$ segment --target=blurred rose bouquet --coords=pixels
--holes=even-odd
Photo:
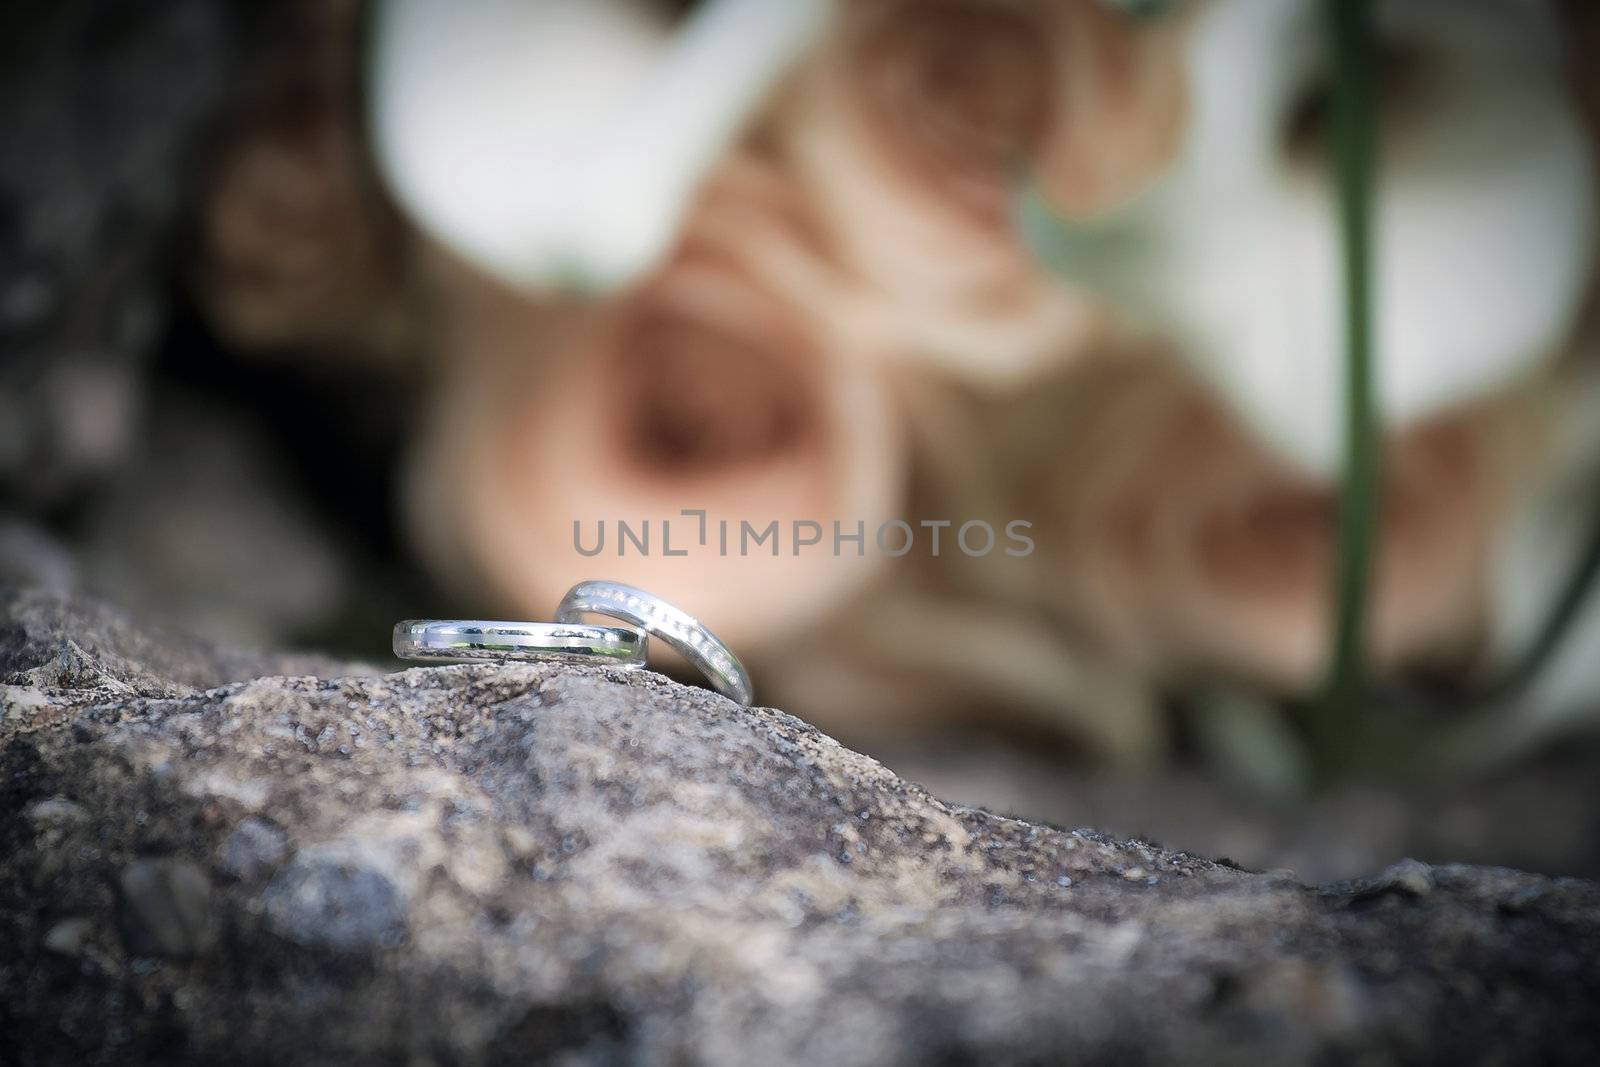
[[[1107,0],[851,0],[762,38],[765,73],[740,67],[721,98],[709,43],[761,3],[709,3],[678,29],[621,0],[593,9],[485,2],[456,12],[461,40],[493,40],[498,18],[556,56],[567,32],[593,50],[594,77],[560,93],[515,63],[487,65],[472,89],[447,89],[448,64],[409,61],[405,34],[393,34],[373,82],[387,146],[379,161],[404,204],[430,204],[404,256],[425,304],[426,408],[410,469],[408,521],[438,577],[473,603],[539,617],[574,579],[615,576],[692,604],[758,667],[763,697],[857,738],[962,719],[1046,727],[1112,759],[1145,759],[1162,746],[1156,696],[1164,687],[1243,683],[1277,695],[1302,694],[1319,679],[1328,642],[1339,399],[1338,241],[1328,184],[1327,71],[1311,0],[1196,0],[1153,12]],[[1592,153],[1563,70],[1557,14],[1543,2],[1380,3],[1379,352],[1385,459],[1370,655],[1387,678],[1427,669],[1470,681],[1512,658],[1539,626],[1527,589],[1550,590],[1570,553],[1543,550],[1600,446],[1580,439],[1596,408],[1574,331],[1594,246]],[[647,191],[696,167],[692,195],[593,193],[620,225],[671,230],[661,256],[605,293],[564,291],[560,268],[506,254],[532,215],[428,186],[495,154],[508,129],[573,131],[572,114],[643,97],[692,113],[693,150],[653,135],[628,146],[621,180]],[[275,336],[261,312],[265,248],[239,205],[272,184],[260,146],[245,145],[225,172],[211,220],[213,314],[241,340]],[[662,523],[693,532],[705,522],[945,530],[945,551],[723,552],[697,534],[685,554],[662,552]],[[973,557],[950,540],[965,521],[1028,524],[1033,552]],[[349,329],[326,302],[381,306],[341,268],[316,305],[287,293],[288,318]],[[1569,664],[1551,701],[1592,701],[1599,680]],[[329,261],[373,277],[354,240],[327,242]],[[655,551],[623,540],[620,523],[657,529]],[[527,167],[541,197],[552,189],[549,160]],[[450,131],[395,147],[408,128]],[[583,225],[610,226],[585,200]],[[577,161],[612,158],[587,142]],[[613,537],[587,551],[603,521]]]

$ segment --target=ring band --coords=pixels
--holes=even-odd
[[[397,623],[393,632],[393,654],[402,659],[430,662],[481,661],[601,663],[626,667],[642,667],[646,658],[646,635],[633,628],[576,624],[466,620],[407,620]]]
[[[574,622],[586,614],[603,615],[623,621],[661,639],[703,672],[717,691],[743,705],[749,705],[753,699],[753,689],[747,672],[733,652],[711,631],[686,611],[650,593],[621,583],[606,581],[584,581],[569,590],[556,610],[555,617],[560,622]]]

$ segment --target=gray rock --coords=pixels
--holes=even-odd
[[[138,859],[124,867],[118,879],[120,902],[119,923],[130,954],[136,956],[190,957],[211,947],[213,936],[210,881],[205,872],[191,861],[165,859]]]
[[[269,821],[254,816],[243,818],[219,849],[218,867],[224,874],[242,881],[253,881],[271,874],[286,860],[289,851],[286,837],[282,830]]]
[[[91,691],[104,696],[135,694],[152,697],[174,697],[263,674],[350,673],[373,669],[323,657],[256,653],[225,649],[186,636],[134,624],[122,612],[98,602],[75,599],[61,592],[0,588],[0,685],[12,687],[6,694],[9,704],[30,704],[26,691]]]
[[[79,805],[69,800],[58,797],[52,797],[30,803],[24,812],[35,824],[58,825],[80,822],[88,817],[88,813]]]
[[[24,648],[78,648],[74,668],[35,678],[14,663],[8,681],[42,696],[10,703],[0,739],[0,1026],[20,1062],[633,1062],[778,1063],[1075,1062],[1596,1062],[1600,1039],[1600,886],[1501,869],[1407,864],[1366,880],[1314,888],[1139,842],[1036,825],[944,803],[791,717],[674,684],[653,673],[549,666],[424,668],[384,676],[272,677],[199,685],[246,665],[246,657],[166,644],[100,608],[56,601],[50,631],[32,600]],[[126,922],[129,905],[159,954],[90,934]],[[259,824],[282,832],[281,862],[254,866],[260,838]],[[68,956],[58,929],[66,916],[87,923]]]
[[[305,946],[347,951],[397,945],[405,934],[406,906],[394,882],[380,869],[332,856],[304,856],[278,876],[263,895],[268,925],[283,936]]]
[[[44,936],[44,947],[49,951],[69,956],[74,956],[80,953],[93,932],[93,925],[89,920],[81,918],[66,918],[51,927]]]

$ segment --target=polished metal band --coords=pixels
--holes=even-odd
[[[393,633],[393,652],[402,659],[431,662],[482,661],[558,662],[604,664],[628,667],[643,666],[646,656],[646,636],[638,630],[625,627],[587,625],[561,622],[553,623],[469,620],[406,620],[396,624]]]
[[[667,643],[703,672],[716,690],[741,704],[749,705],[754,697],[748,673],[733,652],[711,631],[686,611],[646,591],[620,583],[607,581],[584,581],[570,589],[558,607],[555,616],[558,621],[575,622],[585,615],[603,615],[636,626]]]

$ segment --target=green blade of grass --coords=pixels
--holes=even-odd
[[[1328,678],[1312,724],[1314,746],[1322,762],[1344,765],[1363,732],[1366,692],[1365,639],[1369,585],[1376,546],[1380,488],[1380,464],[1372,335],[1372,243],[1375,152],[1370,0],[1324,0],[1334,72],[1333,116],[1337,197],[1343,256],[1346,364],[1344,405],[1346,444],[1338,517],[1333,636]]]
[[[1576,557],[1558,596],[1532,641],[1502,677],[1490,685],[1480,699],[1486,704],[1507,704],[1520,697],[1559,650],[1566,635],[1600,579],[1600,514],[1596,514],[1580,554]]]

